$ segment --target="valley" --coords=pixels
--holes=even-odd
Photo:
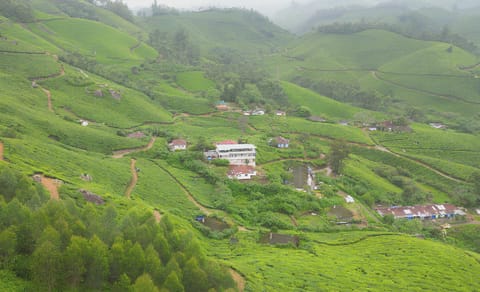
[[[478,71],[479,56],[452,43],[419,39],[374,27],[346,33],[315,31],[298,36],[281,28],[259,13],[245,9],[210,9],[198,12],[169,10],[153,4],[151,15],[134,15],[108,6],[116,2],[35,0],[18,2],[7,0],[0,17],[0,291],[240,291],[462,290],[479,290],[480,258],[478,244],[480,197],[480,97]],[[377,210],[382,207],[437,206],[440,210],[453,203],[457,213],[382,215]],[[7,14],[13,5],[25,14]]]

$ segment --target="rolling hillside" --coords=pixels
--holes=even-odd
[[[424,110],[439,118],[441,112],[447,111],[463,115],[472,116],[478,111],[480,99],[477,88],[478,80],[474,72],[463,68],[477,63],[477,57],[459,48],[454,47],[449,53],[450,45],[443,43],[414,40],[389,32],[377,30],[368,30],[352,34],[327,34],[313,33],[305,36],[290,45],[283,54],[278,54],[267,59],[267,66],[271,68],[272,74],[280,74],[284,79],[293,80],[298,77],[304,77],[314,80],[334,80],[348,84],[355,84],[364,90],[375,90],[398,101]],[[355,46],[350,45],[355,42]]]
[[[265,54],[278,50],[279,46],[292,38],[290,34],[275,25],[263,16],[253,11],[235,9],[219,10],[213,9],[200,12],[182,12],[178,14],[173,14],[161,15],[146,19],[144,26],[150,32],[156,29],[171,35],[182,29],[186,31],[190,40],[205,54],[210,52],[213,48],[229,49],[242,54],[246,53],[250,55]]]
[[[372,30],[350,35],[314,34],[297,39],[253,12],[238,10],[213,10],[157,16],[141,20],[148,29],[140,32],[144,37],[157,28],[172,37],[179,28],[188,32],[189,41],[203,52],[198,64],[183,64],[170,60],[132,34],[138,27],[84,1],[66,1],[92,9],[95,15],[109,14],[106,21],[70,17],[57,1],[32,0],[39,21],[24,24],[4,17],[0,18],[0,290],[56,290],[215,291],[344,290],[440,289],[459,290],[479,289],[476,275],[480,274],[480,255],[473,250],[468,228],[460,228],[450,237],[440,232],[440,221],[424,225],[419,221],[382,219],[373,209],[376,204],[391,205],[460,202],[459,191],[473,191],[476,184],[469,179],[479,172],[479,135],[434,129],[419,123],[411,124],[412,133],[369,131],[358,119],[385,121],[391,113],[369,110],[344,103],[293,83],[297,77],[338,81],[392,95],[398,104],[434,108],[426,114],[435,118],[443,110],[474,117],[480,98],[475,90],[475,74],[458,68],[476,63],[475,56],[442,43],[411,40],[385,31]],[[266,79],[256,89],[274,87],[287,101],[283,108],[285,115],[273,114],[277,108],[266,109],[266,115],[244,115],[239,105],[230,101],[225,112],[214,108],[225,88],[207,72],[216,63],[209,53],[216,47],[237,50],[257,61],[261,56],[275,80]],[[255,144],[257,175],[250,183],[227,179],[228,166],[223,160],[207,161],[202,153],[225,139]],[[340,148],[345,151],[344,168],[333,171],[333,153]],[[470,213],[449,222],[460,227],[480,218]],[[187,151],[169,151],[168,143],[179,139],[187,141]],[[271,143],[278,136],[288,140],[289,148],[274,148]],[[315,188],[308,188],[302,177],[313,172]],[[227,65],[223,75],[238,77]],[[353,197],[355,202],[346,204],[345,196]],[[459,247],[449,243],[460,237]],[[309,115],[326,119],[309,119]]]

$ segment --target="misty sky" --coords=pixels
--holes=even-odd
[[[162,4],[177,8],[195,8],[212,6],[221,7],[233,7],[252,8],[267,14],[271,14],[271,13],[286,7],[293,0],[157,0],[157,4]],[[134,8],[150,6],[153,2],[153,0],[123,0],[132,8]],[[313,0],[294,0],[298,3],[303,3],[310,2]]]

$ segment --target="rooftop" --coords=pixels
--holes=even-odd
[[[220,151],[227,151],[236,150],[251,149],[255,149],[255,146],[251,144],[230,144],[226,145],[222,144],[217,144],[217,150]]]

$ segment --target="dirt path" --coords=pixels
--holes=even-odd
[[[112,157],[116,159],[122,158],[126,155],[133,153],[139,152],[146,151],[152,148],[153,147],[156,140],[156,137],[152,137],[148,144],[145,146],[137,148],[126,149],[122,150],[114,151]]]
[[[57,179],[54,179],[43,176],[41,176],[41,183],[49,192],[52,200],[58,200],[60,199],[58,189],[61,186],[62,182]]]
[[[136,161],[135,159],[131,159],[130,170],[131,170],[132,178],[125,192],[125,196],[130,199],[131,195],[132,192],[136,185],[138,181],[138,175],[136,167]]]
[[[421,166],[426,168],[445,178],[460,183],[465,182],[461,180],[453,177],[443,172],[438,170],[427,164],[419,160],[418,160],[393,152],[387,148],[381,145],[377,145],[374,147],[369,149],[374,149],[380,151],[385,152],[397,157],[409,160],[414,163]]]
[[[232,268],[229,271],[234,281],[236,282],[238,290],[241,292],[243,292],[244,291],[246,282],[242,275],[240,275],[237,271]]]
[[[156,222],[159,223],[160,223],[162,216],[158,210],[154,210],[153,214]]]
[[[292,224],[296,227],[298,227],[298,223],[296,219],[292,214],[290,217]]]
[[[50,112],[54,112],[53,107],[51,96],[51,92],[48,90],[42,87],[41,86],[42,91],[46,94],[48,102],[48,109]]]
[[[3,161],[4,159],[4,146],[2,142],[0,140],[0,161]]]
[[[192,193],[187,189],[185,185],[178,180],[170,171],[157,163],[154,163],[167,174],[177,183],[187,196],[188,200],[192,202],[195,206],[208,216],[213,212],[209,209],[202,205],[194,198]]]

